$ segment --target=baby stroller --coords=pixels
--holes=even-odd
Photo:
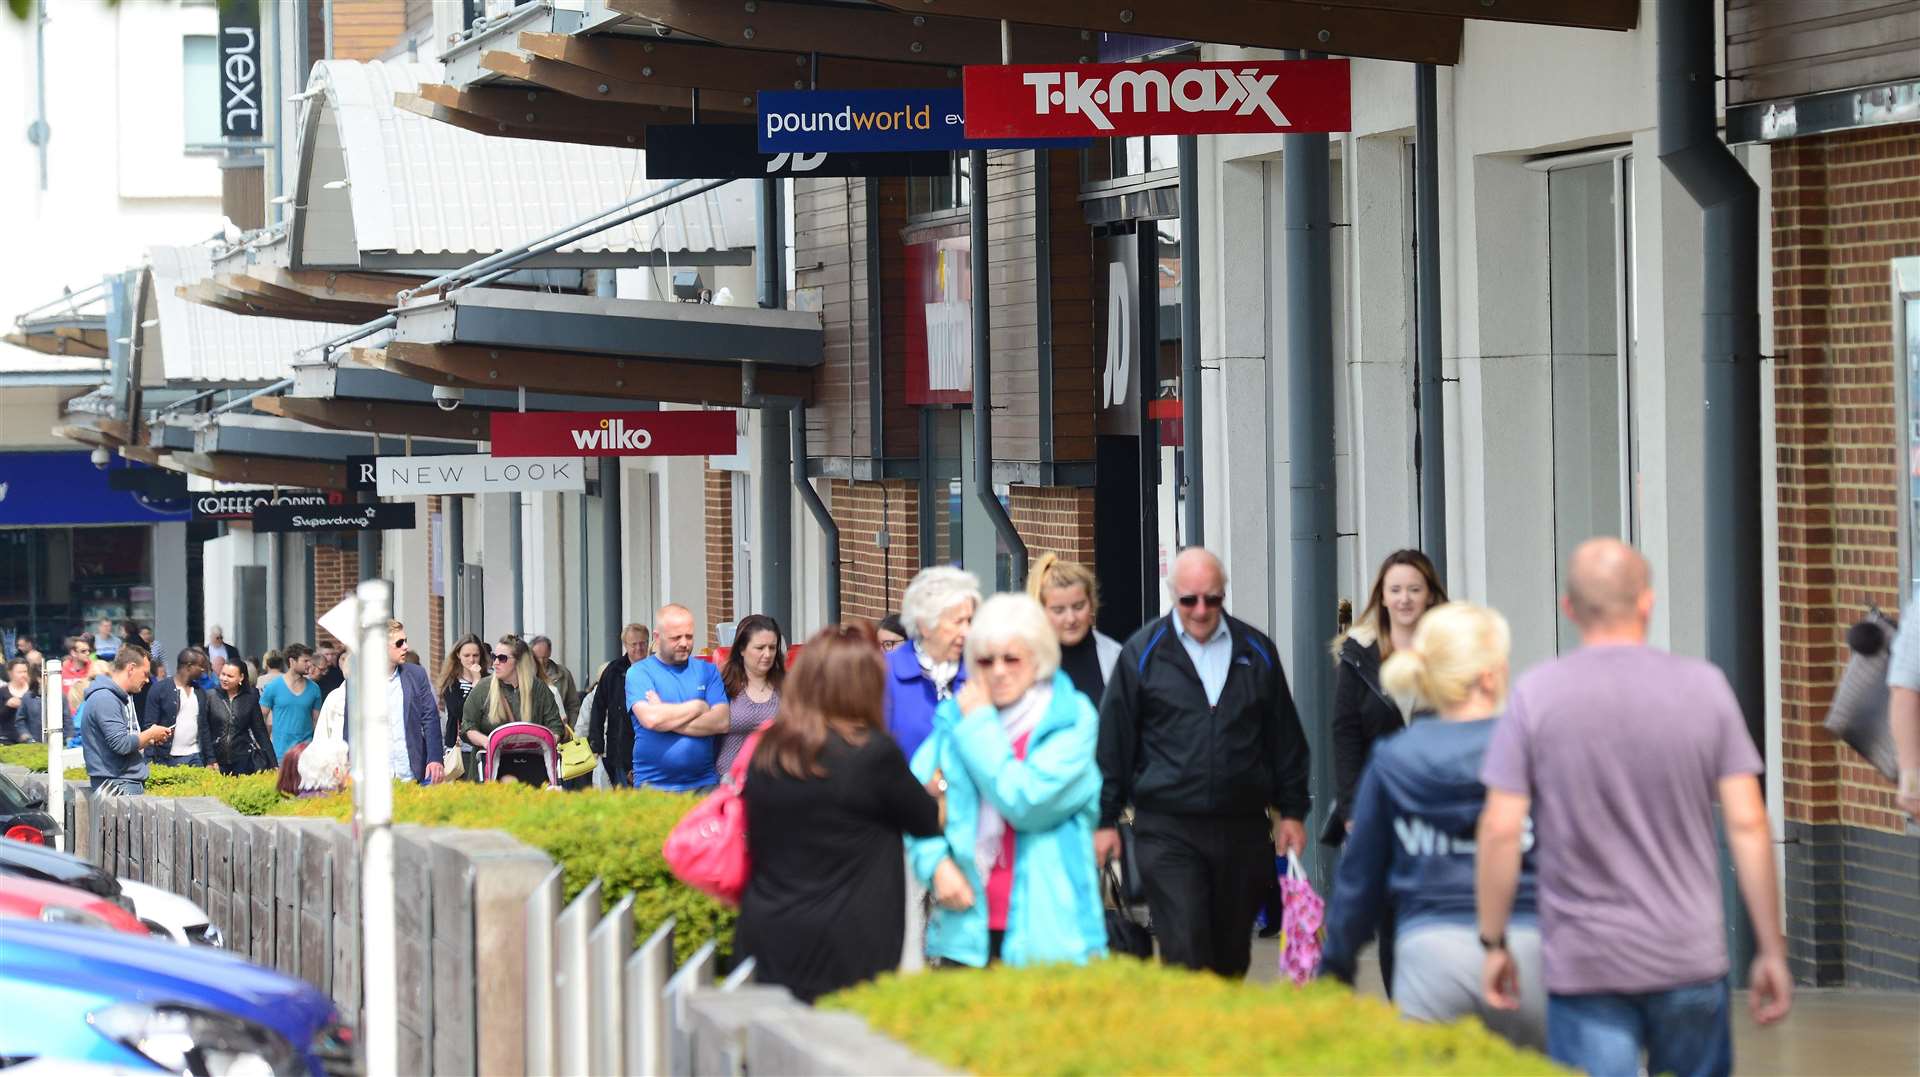
[[[559,786],[561,781],[558,742],[554,734],[544,726],[526,722],[510,722],[497,727],[489,736],[484,781],[497,781],[503,776],[537,786]]]

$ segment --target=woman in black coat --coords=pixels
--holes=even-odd
[[[785,987],[805,1002],[897,968],[905,939],[906,891],[902,860],[902,836],[930,837],[941,833],[942,803],[915,779],[897,743],[886,733],[884,707],[888,675],[875,639],[866,630],[845,626],[823,630],[805,644],[805,656],[785,679],[779,716],[762,736],[747,767],[741,794],[746,807],[751,874],[741,905],[735,952],[755,959],[758,982]]]
[[[1380,670],[1387,655],[1410,646],[1415,626],[1428,610],[1447,601],[1446,593],[1429,558],[1419,550],[1401,549],[1387,556],[1377,573],[1366,606],[1351,628],[1333,641],[1332,649],[1337,665],[1332,732],[1337,797],[1321,841],[1337,846],[1343,843],[1352,824],[1348,814],[1362,772],[1375,743],[1404,729],[1406,722],[1401,706],[1381,687]],[[1383,978],[1390,988],[1392,981],[1394,924],[1389,915],[1380,926],[1378,951]]]
[[[224,774],[241,775],[274,769],[278,763],[273,751],[271,737],[260,708],[258,692],[249,684],[248,669],[244,662],[232,661],[223,665],[217,690],[209,695],[211,706],[225,733],[217,749],[220,768]]]

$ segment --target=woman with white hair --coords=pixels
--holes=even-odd
[[[981,967],[998,960],[1013,965],[1049,962],[1083,962],[1107,953],[1107,931],[1092,845],[1102,781],[1095,757],[1099,720],[1095,706],[1061,669],[1058,637],[1040,605],[1026,594],[999,594],[979,606],[964,647],[971,676],[953,698],[938,705],[931,734],[912,759],[914,775],[944,788],[947,812],[943,835],[911,842],[909,856],[916,877],[931,888],[936,903],[926,932],[926,955],[947,964]]]
[[[895,648],[886,656],[889,671],[887,729],[910,760],[931,729],[936,706],[953,695],[967,679],[961,661],[968,628],[982,597],[973,575],[948,565],[925,568],[914,577],[903,595],[901,614],[909,644]]]

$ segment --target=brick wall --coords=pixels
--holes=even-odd
[[[1899,561],[1900,492],[1905,488],[1900,416],[1896,412],[1896,351],[1891,332],[1890,259],[1920,254],[1920,125],[1907,124],[1776,143],[1772,158],[1773,295],[1781,636],[1782,773],[1787,833],[1786,921],[1793,972],[1803,982],[1920,990],[1920,842],[1904,835],[1889,783],[1820,726],[1848,656],[1844,633],[1869,604],[1894,609],[1902,603]]]
[[[1093,491],[1089,488],[1016,486],[1010,487],[1009,515],[1029,549],[1030,557],[1036,559],[1044,552],[1052,552],[1061,558],[1092,566],[1094,562],[1094,532]]]
[[[920,567],[919,552],[918,484],[908,480],[864,482],[836,479],[829,482],[831,512],[840,528],[842,571],[842,619],[877,619],[898,610],[899,597]],[[888,534],[888,545],[883,550],[878,543],[878,533],[884,528]]]
[[[1819,727],[1846,659],[1845,632],[1870,603],[1891,609],[1901,605],[1898,553],[1900,469],[1888,264],[1891,258],[1920,254],[1920,125],[1905,125],[1803,139],[1776,146],[1773,158],[1774,295],[1782,636],[1783,773],[1789,817],[1812,824],[1842,823],[1898,832],[1891,785]]]
[[[335,546],[322,543],[315,546],[313,553],[315,615],[323,614],[352,593],[357,586],[359,578],[358,553],[354,545]],[[336,642],[331,634],[316,626],[314,645],[324,642]]]
[[[734,544],[731,472],[709,468],[705,472],[704,496],[706,513],[707,615],[707,647],[717,646],[716,625],[735,620],[733,587],[734,577]]]

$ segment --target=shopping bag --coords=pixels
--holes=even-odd
[[[1111,863],[1100,869],[1109,906],[1105,911],[1109,950],[1116,954],[1125,954],[1150,961],[1154,954],[1154,939],[1148,926],[1140,921],[1125,895],[1118,865]]]
[[[1320,965],[1324,935],[1324,901],[1314,890],[1296,856],[1288,856],[1287,872],[1280,880],[1283,908],[1283,930],[1279,961],[1279,971],[1298,985],[1313,979]]]
[[[563,781],[570,781],[591,773],[600,761],[587,740],[576,735],[571,726],[564,726],[568,738],[560,744],[560,771]]]
[[[678,822],[665,842],[663,854],[672,872],[684,883],[730,906],[737,906],[750,876],[746,807],[741,794],[748,765],[765,725],[748,737],[727,775],[723,776],[720,786]]]
[[[1844,742],[1891,781],[1898,777],[1898,763],[1889,725],[1889,692],[1887,681],[1892,645],[1898,630],[1897,623],[1875,607],[1846,634],[1851,655],[1839,682],[1823,725],[1828,732]]]

